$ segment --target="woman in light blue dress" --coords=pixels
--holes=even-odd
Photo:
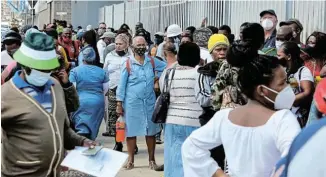
[[[92,140],[96,139],[99,129],[101,123],[104,116],[104,107],[105,109],[104,95],[103,93],[107,91],[109,78],[108,77],[102,68],[94,65],[96,56],[95,52],[92,48],[88,48],[80,52],[83,56],[83,65],[77,67],[71,70],[69,78],[70,82],[74,83],[76,87],[79,97],[80,102],[80,106],[78,110],[72,115],[72,122],[74,126],[77,133],[86,137]]]
[[[123,114],[126,122],[126,132],[129,160],[124,168],[131,169],[134,167],[134,151],[136,144],[136,136],[146,136],[146,140],[149,154],[149,165],[152,170],[156,167],[154,154],[155,150],[155,136],[160,130],[159,124],[154,124],[151,120],[156,99],[154,88],[154,82],[158,83],[158,76],[164,69],[166,65],[165,63],[157,59],[152,59],[145,55],[146,47],[146,43],[143,37],[138,36],[133,39],[133,47],[134,56],[132,56],[124,62],[121,72],[120,81],[117,90],[117,114]]]

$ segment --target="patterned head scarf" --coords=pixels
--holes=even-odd
[[[121,40],[128,45],[126,46],[129,46],[129,38],[126,34],[122,33],[120,34],[118,34],[115,39],[116,40],[120,39]]]
[[[208,28],[200,28],[196,30],[195,31],[193,35],[194,42],[200,47],[207,48],[208,44],[208,41],[211,35],[212,35],[212,31]]]

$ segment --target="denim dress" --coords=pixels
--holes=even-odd
[[[126,123],[126,137],[145,136],[153,136],[159,132],[160,130],[159,124],[152,123],[152,116],[154,109],[156,98],[154,90],[154,79],[156,71],[158,77],[162,71],[163,71],[166,65],[165,63],[155,58],[155,68],[153,69],[150,59],[146,54],[146,56],[143,64],[140,64],[132,55],[129,59],[130,63],[130,73],[128,72],[125,61],[122,67],[119,84],[117,90],[117,101],[123,102],[124,116]]]

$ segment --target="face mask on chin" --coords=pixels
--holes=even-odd
[[[122,57],[123,56],[126,54],[126,51],[124,50],[120,51],[116,51],[117,54]]]
[[[51,76],[50,77],[51,73],[52,72],[46,73],[33,69],[31,69],[31,74],[30,72],[29,76],[25,70],[23,70],[25,74],[26,81],[30,84],[38,87],[42,87],[43,86],[47,83]]]
[[[276,94],[277,94],[275,101],[272,100],[266,96],[264,96],[265,99],[274,104],[274,109],[276,110],[287,109],[291,109],[295,100],[295,95],[290,85],[289,85],[284,88],[284,89],[279,92],[276,91],[272,89],[267,87],[268,86],[263,86],[263,87],[272,92]]]

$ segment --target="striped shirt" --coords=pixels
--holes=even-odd
[[[52,112],[52,100],[51,87],[54,83],[50,80],[46,83],[43,90],[41,90],[37,87],[34,86],[30,84],[25,81],[20,77],[21,71],[17,71],[12,79],[13,79],[13,82],[17,88],[21,89],[24,92],[33,98],[48,112]]]
[[[202,109],[196,99],[195,94],[196,77],[198,77],[197,68],[190,68],[184,69],[177,65],[175,73],[171,84],[170,97],[170,103],[166,123],[198,127],[200,127],[199,118],[202,112]],[[161,79],[160,82],[161,90],[164,84],[164,79]],[[169,77],[169,83],[172,76],[172,71]],[[166,71],[164,71],[161,77],[164,77]]]

